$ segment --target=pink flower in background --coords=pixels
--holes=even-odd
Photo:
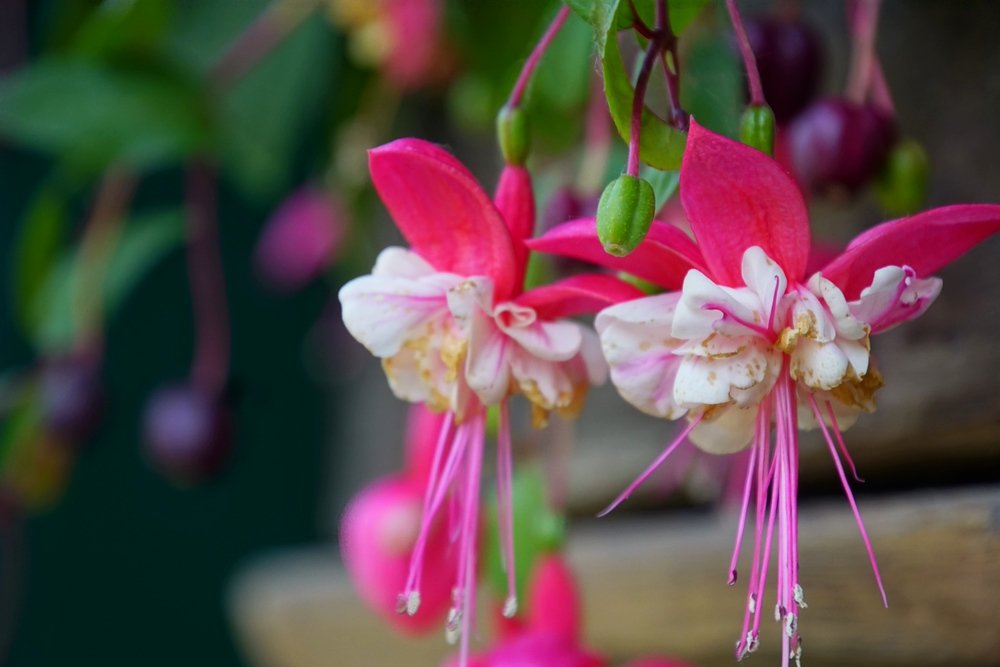
[[[268,286],[278,291],[291,292],[299,289],[324,272],[336,256],[342,245],[348,224],[346,217],[340,206],[327,192],[306,185],[286,199],[268,221],[258,241],[254,258],[257,272]]]
[[[453,550],[449,549],[446,526],[439,520],[431,529],[428,546],[439,557],[425,560],[421,574],[424,585],[423,602],[418,612],[412,616],[399,614],[397,608],[398,596],[408,577],[410,561],[420,525],[424,490],[428,481],[435,443],[444,417],[418,404],[410,406],[405,445],[405,467],[402,473],[386,477],[371,484],[352,499],[343,517],[340,534],[342,556],[359,596],[393,626],[405,633],[425,632],[441,622],[451,603],[451,587],[455,561]]]
[[[608,664],[606,659],[582,647],[580,637],[580,602],[576,582],[570,569],[561,555],[554,554],[541,557],[536,564],[528,585],[528,598],[523,622],[515,628],[500,633],[492,649],[468,661],[471,667],[603,667]],[[454,658],[445,662],[444,667],[457,667],[460,659]]]
[[[841,456],[850,461],[840,433],[862,413],[875,410],[874,394],[883,382],[870,356],[870,337],[924,313],[942,288],[940,278],[927,277],[1000,229],[1000,205],[964,205],[944,207],[876,226],[853,240],[842,253],[809,278],[806,273],[810,237],[805,203],[793,179],[773,160],[753,149],[717,135],[692,122],[680,178],[681,199],[697,244],[676,228],[655,221],[646,242],[624,260],[603,255],[591,220],[569,222],[528,245],[536,249],[593,261],[632,273],[672,291],[610,307],[599,314],[596,323],[613,381],[624,398],[644,412],[667,419],[688,418],[681,436],[608,509],[618,504],[688,437],[704,451],[730,454],[750,446],[740,523],[729,576],[732,584],[751,497],[755,506],[755,536],[744,626],[736,650],[740,659],[756,648],[774,531],[777,535],[777,598],[773,615],[783,623],[783,665],[801,653],[797,618],[806,601],[798,579],[797,533],[798,429],[819,428],[823,433],[867,548],[884,602],[885,597],[873,554],[845,474]]]
[[[467,169],[450,154],[429,142],[405,138],[370,151],[370,171],[376,189],[411,248],[390,247],[380,254],[371,274],[348,282],[339,292],[346,329],[381,360],[391,388],[398,397],[447,413],[435,447],[420,529],[399,606],[414,614],[422,603],[421,573],[431,525],[448,496],[451,500],[458,563],[453,580],[455,595],[445,634],[452,642],[460,637],[463,663],[467,655],[475,596],[480,478],[485,440],[485,408],[498,405],[500,417],[497,470],[502,550],[509,577],[508,616],[516,611],[513,570],[513,533],[510,508],[511,442],[506,398],[519,392],[530,401],[536,423],[543,423],[551,411],[572,415],[579,410],[589,385],[602,382],[607,374],[596,335],[568,317],[637,296],[638,290],[607,275],[583,275],[522,293],[527,253],[523,240],[534,230],[534,206],[529,175],[522,167],[508,167],[502,176],[494,205]]]

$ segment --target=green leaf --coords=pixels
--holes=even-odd
[[[180,210],[168,210],[142,216],[126,222],[105,270],[102,288],[102,305],[105,319],[109,319],[153,266],[184,239],[184,220]],[[39,313],[32,339],[40,351],[56,352],[67,349],[74,341],[77,323],[75,316],[74,301],[78,271],[78,256],[75,252],[67,255],[51,270],[39,297]]]
[[[102,168],[115,161],[136,167],[149,167],[174,160],[193,151],[203,143],[205,134],[199,111],[200,105],[196,92],[177,81],[159,74],[121,69],[87,62],[49,59],[19,71],[0,82],[0,132],[28,146],[54,153],[95,168]]]
[[[322,99],[333,82],[337,61],[331,58],[332,34],[319,15],[303,24],[264,60],[245,76],[222,101],[219,123],[221,134],[222,155],[229,172],[248,195],[267,198],[287,185],[290,164],[304,126],[319,110]]]
[[[632,5],[646,24],[652,26],[655,22],[655,0],[636,0],[632,3],[615,0],[567,0],[567,4],[571,7],[573,11],[591,25],[595,31],[595,40],[599,54],[604,51],[605,42],[611,30],[618,31],[630,28],[633,24],[635,16],[632,11]],[[710,0],[670,0],[668,7],[671,28],[675,35],[680,35],[697,17]]]
[[[740,117],[745,105],[743,93],[743,76],[740,61],[723,34],[705,32],[700,34],[691,43],[686,56],[682,61],[682,83],[681,97],[683,107],[696,118],[699,124],[725,136],[736,138],[738,134]]]
[[[18,323],[25,334],[30,334],[37,326],[37,299],[53,267],[56,263],[65,237],[67,212],[65,200],[52,185],[42,187],[36,194],[21,224],[13,258],[14,272],[13,280],[15,311]]]
[[[161,42],[170,21],[171,5],[165,0],[106,0],[90,13],[75,34],[70,48],[75,53],[86,56],[101,57],[116,55],[148,55],[154,53]]]
[[[527,582],[536,562],[541,555],[559,550],[565,538],[564,518],[552,510],[547,501],[547,484],[543,471],[536,466],[522,466],[516,470],[512,483],[513,492],[515,583],[518,596],[523,599]],[[498,534],[497,505],[495,495],[490,505],[484,558],[489,581],[501,599],[506,596],[507,586],[506,574],[502,566]]]
[[[602,61],[606,96],[610,113],[618,131],[624,140],[628,141],[630,136],[632,103],[635,92],[621,57],[616,35],[610,35],[605,44]],[[640,125],[640,158],[649,165],[664,170],[675,169],[679,167],[686,142],[686,134],[673,128],[644,105]]]
[[[658,213],[662,209],[668,199],[676,192],[679,182],[679,172],[676,170],[665,171],[649,167],[643,167],[640,171],[640,176],[648,182],[652,186],[655,197],[655,209]]]

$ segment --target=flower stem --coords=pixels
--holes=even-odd
[[[92,212],[80,244],[80,256],[75,283],[76,292],[74,302],[77,326],[75,345],[78,353],[98,361],[102,351],[103,333],[102,321],[104,281],[108,264],[121,230],[122,223],[136,184],[134,175],[124,167],[114,166],[105,172],[95,198]]]
[[[863,103],[868,95],[876,57],[874,47],[879,16],[880,0],[857,0],[853,5],[853,11],[849,11],[849,22],[854,40],[851,63],[845,97],[858,104]]]
[[[286,0],[275,0],[242,31],[232,42],[211,68],[208,74],[209,81],[220,88],[227,88],[233,85],[269,53],[289,34],[303,22],[319,4],[315,1],[297,2]]]
[[[726,0],[726,4],[743,62],[747,77],[751,106],[765,106],[766,102],[755,57],[750,44],[736,0]]]
[[[569,16],[570,9],[568,5],[564,5],[559,11],[529,56],[520,73],[508,100],[506,106],[511,109],[518,107],[522,101],[528,84],[533,73],[545,52]]]
[[[216,182],[214,170],[204,159],[194,159],[187,169],[188,270],[197,332],[195,359],[191,369],[193,383],[212,395],[218,395],[223,389],[228,371],[230,347],[228,317],[224,281],[219,250],[217,222]]]
[[[661,50],[661,44],[655,39],[650,42],[645,53],[637,80],[633,100],[630,129],[630,140],[626,173],[631,176],[638,176],[639,170],[639,163],[640,137],[642,114],[645,104],[645,94],[652,67]]]

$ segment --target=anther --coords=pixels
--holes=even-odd
[[[518,608],[517,596],[511,595],[505,601],[502,612],[505,618],[512,618],[516,615]]]
[[[448,644],[453,645],[457,642],[460,636],[461,632],[460,624],[462,615],[458,608],[452,607],[448,613],[445,630],[445,637]]]
[[[410,616],[414,616],[419,609],[421,602],[421,597],[419,591],[412,591],[407,597],[405,601],[405,611]]]
[[[800,584],[795,584],[793,588],[793,598],[796,603],[800,608],[804,608],[809,607],[804,600],[804,593],[803,589]]]

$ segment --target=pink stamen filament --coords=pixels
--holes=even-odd
[[[511,109],[518,107],[522,101],[528,84],[543,55],[569,16],[570,8],[567,4],[561,8],[529,56],[520,73],[507,103],[507,107]]]
[[[440,475],[435,475],[436,486],[431,494],[426,497],[421,519],[421,524],[411,557],[407,582],[403,592],[404,604],[402,605],[408,613],[416,613],[415,607],[419,607],[419,595],[424,555],[432,524],[450,487],[466,448],[470,435],[470,424],[463,424],[456,429],[448,456]],[[441,438],[438,443],[439,448],[445,445],[445,439]],[[415,604],[410,602],[414,595],[417,595]],[[441,459],[436,451],[435,458]]]
[[[738,324],[759,335],[772,344],[777,340],[778,336],[770,327],[766,328],[758,324],[750,322],[737,316],[724,306],[713,303],[707,303],[702,306],[702,310],[714,310],[722,314],[724,319],[728,319]]]
[[[478,534],[478,521],[481,469],[484,444],[484,418],[481,413],[474,420],[474,425],[478,427],[475,433],[469,458],[466,462],[466,477],[463,495],[464,507],[461,536],[459,569],[456,579],[461,601],[458,611],[461,618],[461,634],[459,655],[460,665],[467,665],[472,629],[474,623],[476,592],[476,546]]]
[[[688,435],[701,420],[703,415],[699,415],[692,419],[684,429],[671,444],[667,446],[661,454],[648,466],[646,470],[637,477],[610,505],[600,512],[597,516],[600,517],[606,516],[631,495],[634,490],[640,485],[661,465],[680,444],[684,442]]]
[[[814,397],[809,393],[809,402],[831,454],[842,485],[853,513],[869,558],[875,579],[881,595],[884,607],[888,607],[887,598],[875,556],[859,510],[845,473],[843,466],[827,427],[823,420],[817,404]]]
[[[749,460],[747,464],[747,472],[743,489],[741,507],[738,523],[737,534],[730,563],[728,585],[735,585],[738,576],[737,569],[738,559],[742,544],[753,482],[752,472],[758,455],[758,448],[756,443],[763,439],[761,435],[763,429],[767,429],[766,425],[762,425],[762,421],[766,414],[763,410],[758,409],[755,436]]]
[[[513,507],[512,502],[512,451],[508,404],[505,399],[500,405],[500,417],[497,454],[497,482],[499,539],[501,547],[502,564],[507,576],[507,597],[502,613],[509,618],[516,614],[517,602],[514,549]]]
[[[853,476],[856,481],[863,484],[865,480],[859,476],[854,462],[849,452],[843,439],[841,430],[836,419],[832,404],[828,400],[826,403],[827,413],[830,419],[831,429],[834,434],[842,455],[849,465]]]

